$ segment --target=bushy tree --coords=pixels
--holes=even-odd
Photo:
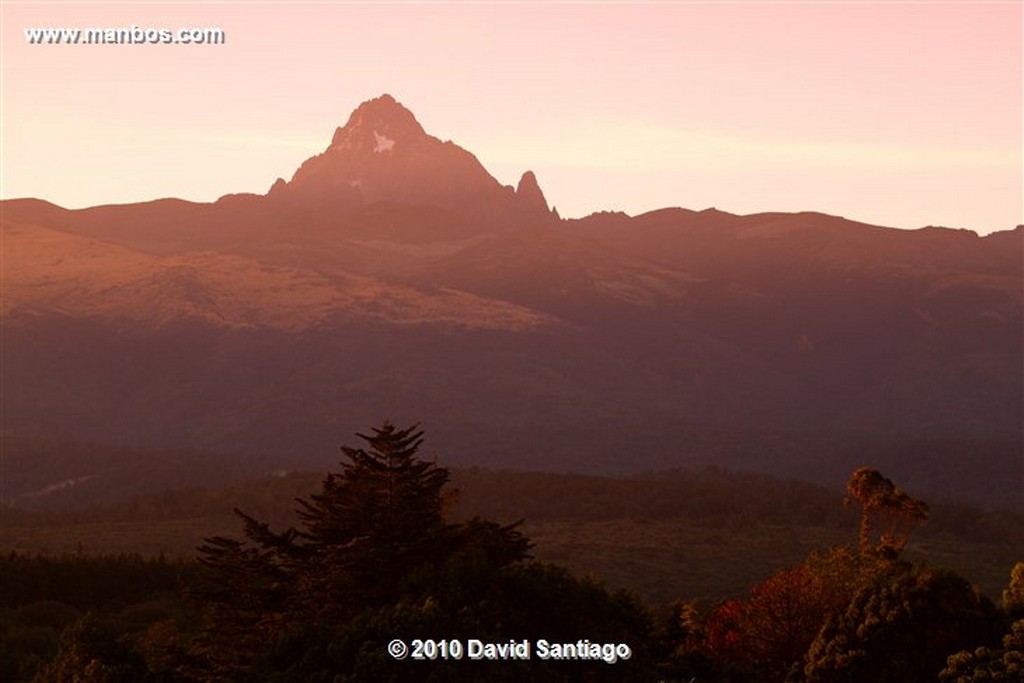
[[[189,571],[192,563],[160,557],[149,559],[136,555],[99,555],[28,556],[11,553],[0,558],[0,680],[15,683],[21,681],[174,681],[174,673],[149,656],[148,647],[159,643],[145,632],[172,627],[177,632],[187,632],[197,616],[177,594],[181,577]]]
[[[972,650],[963,650],[947,658],[946,668],[940,673],[940,682],[945,683],[976,683],[1024,681],[1024,562],[1017,562],[1012,570],[1009,585],[1003,592],[1003,609],[1006,616],[1012,621],[1009,631],[1003,639],[1001,648],[982,646]]]
[[[101,619],[90,613],[84,616],[62,633],[57,658],[39,671],[34,679],[38,683],[76,683],[81,680],[99,683],[131,683],[139,681],[154,680],[147,670],[144,657],[129,639],[118,633],[117,626],[110,621]]]
[[[919,565],[911,566],[904,563],[895,563],[872,583],[859,591],[841,613],[828,621],[809,649],[807,663],[799,680],[815,683],[870,681],[881,683],[910,683],[935,681],[950,652],[997,643],[1003,618],[991,602],[956,574]]]
[[[751,680],[783,681],[791,671],[802,667],[808,649],[829,617],[843,610],[853,596],[883,566],[876,558],[861,556],[844,547],[837,547],[824,554],[813,553],[804,563],[782,571],[751,588],[748,598],[724,602],[708,617],[700,649],[722,669],[734,669]]]
[[[940,674],[939,679],[941,683],[1016,683],[1024,680],[1024,618],[1012,623],[1011,632],[1004,637],[1000,648],[982,646],[970,651],[965,650],[949,657],[945,668]]]
[[[1007,615],[1011,620],[1024,619],[1024,561],[1018,561],[1012,569],[1009,583],[1006,589],[1002,593],[1002,606]]]

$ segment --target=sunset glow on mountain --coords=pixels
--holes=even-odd
[[[47,681],[589,683],[667,681],[919,683],[1020,680],[1024,638],[1024,233],[1022,214],[1022,2],[332,2],[11,2],[0,3],[0,95],[0,681]]]
[[[68,208],[173,197],[210,202],[225,192],[265,192],[276,177],[287,177],[301,161],[322,150],[322,141],[354,104],[388,91],[410,108],[433,134],[471,150],[502,184],[514,185],[525,167],[542,176],[548,200],[563,216],[577,217],[599,210],[622,210],[632,214],[670,205],[736,212],[814,210],[907,229],[939,224],[985,232],[1014,227],[1021,219],[1022,7],[1015,2],[939,3],[382,4],[256,4],[113,4],[5,2],[3,9],[3,198],[41,196]],[[220,27],[226,42],[216,45],[30,45],[23,32],[32,27],[126,27]]]

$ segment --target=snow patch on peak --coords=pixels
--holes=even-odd
[[[384,135],[379,134],[376,130],[373,132],[376,142],[374,153],[380,153],[386,151],[392,151],[395,144],[395,141]]]

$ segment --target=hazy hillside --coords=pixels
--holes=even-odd
[[[358,108],[324,151],[264,195],[234,195],[206,205],[173,200],[69,211],[40,200],[7,200],[2,206],[5,459],[18,461],[25,441],[45,437],[146,449],[256,452],[284,466],[323,462],[347,434],[383,418],[424,421],[437,448],[456,463],[577,472],[631,472],[712,463],[834,483],[866,462],[898,473],[909,488],[1016,507],[1024,501],[1022,313],[1022,228],[986,236],[934,227],[906,232],[813,213],[740,215],[669,208],[635,217],[606,213],[566,222],[549,209],[535,177],[527,172],[516,189],[500,186],[468,151],[429,136],[400,104],[385,95]],[[51,481],[33,483],[40,489],[69,479],[56,471]]]

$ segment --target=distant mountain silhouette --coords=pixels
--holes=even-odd
[[[519,224],[523,219],[544,220],[550,216],[535,177],[528,171],[516,192],[494,179],[473,155],[450,141],[444,142],[426,134],[411,112],[387,94],[359,105],[344,127],[337,129],[330,145],[323,153],[304,162],[288,183],[276,182],[269,193],[272,199],[306,207],[324,207],[339,211],[353,211],[375,204],[453,210],[478,219],[477,226],[488,229]]]
[[[451,142],[445,143],[426,134],[413,115],[387,94],[361,105],[353,112],[345,126],[337,129],[330,145],[323,153],[304,162],[288,184],[276,184],[272,196],[282,195],[294,201],[360,206],[385,201],[408,205],[450,208],[494,204],[510,200],[511,193],[490,176],[474,156]]]
[[[527,468],[620,472],[712,463],[838,483],[856,466],[872,463],[909,489],[1014,505],[1024,500],[1022,322],[1023,227],[988,235],[937,227],[905,232],[816,213],[736,215],[671,207],[637,216],[608,212],[563,221],[549,205],[533,172],[525,171],[516,188],[500,185],[467,150],[428,135],[409,111],[387,94],[359,106],[325,149],[263,195],[227,195],[210,204],[175,199],[70,211],[35,198],[1,203],[3,235],[4,433],[23,439],[39,435],[158,448],[246,449],[332,463],[334,444],[380,418],[425,421],[438,448],[457,461]]]

